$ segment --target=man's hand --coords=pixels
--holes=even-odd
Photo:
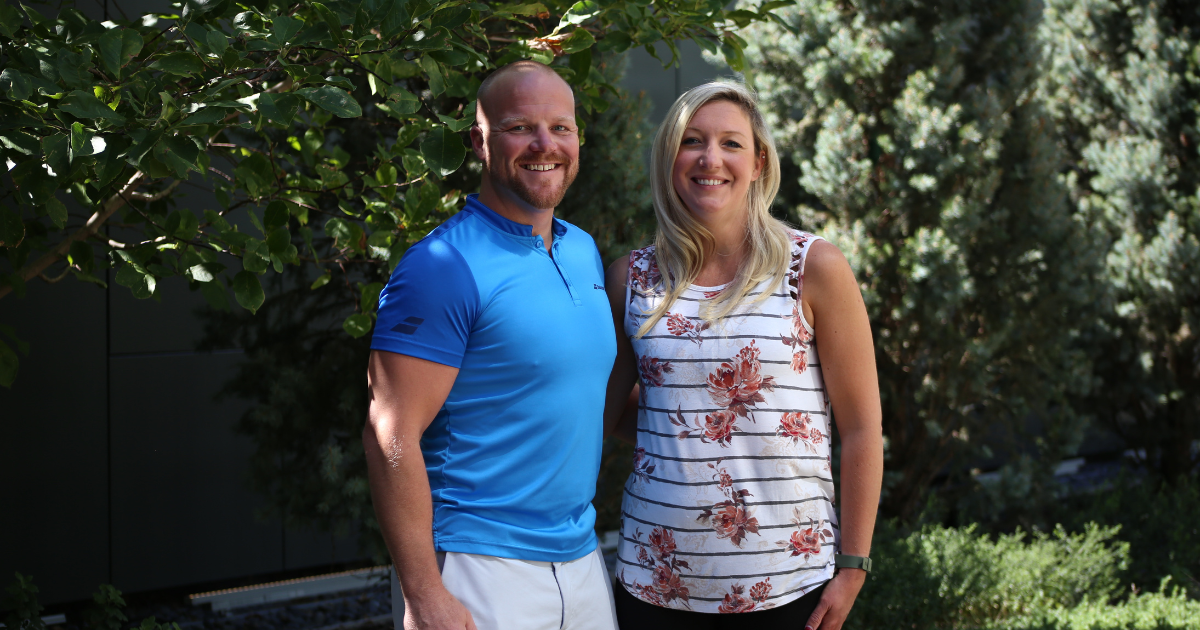
[[[452,595],[444,588],[440,588],[437,593],[431,593],[420,598],[405,597],[405,611],[403,624],[404,630],[477,630],[472,617],[467,609]]]
[[[818,604],[805,626],[805,630],[840,630],[843,625],[860,590],[865,582],[866,572],[860,569],[842,568],[827,585]]]

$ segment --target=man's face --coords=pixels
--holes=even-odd
[[[484,162],[491,185],[500,195],[509,192],[532,207],[539,209],[553,209],[559,204],[578,173],[579,137],[575,119],[573,95],[569,87],[556,76],[536,71],[520,71],[500,77],[488,90],[486,107],[481,105],[480,126],[472,131],[472,142],[475,152]]]

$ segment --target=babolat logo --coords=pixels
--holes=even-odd
[[[597,284],[594,284],[594,289],[600,290],[604,290],[606,288],[602,286]]]
[[[391,330],[410,335],[413,334],[423,322],[423,318],[413,317],[408,317],[401,323],[393,327]]]

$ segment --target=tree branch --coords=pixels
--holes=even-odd
[[[51,265],[65,256],[74,242],[87,239],[96,234],[101,226],[119,209],[126,205],[128,199],[150,202],[165,198],[181,183],[177,180],[165,189],[152,195],[145,195],[134,191],[144,183],[145,175],[138,170],[122,188],[105,202],[102,208],[94,213],[83,227],[57,244],[54,248],[44,254],[35,261],[17,272],[26,282],[40,275]],[[12,286],[2,286],[0,290],[0,300],[12,291]]]

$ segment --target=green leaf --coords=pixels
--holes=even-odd
[[[171,168],[178,178],[184,178],[190,170],[201,170],[196,166],[201,152],[190,136],[174,135],[163,139],[154,147],[154,157]]]
[[[278,95],[269,93],[261,93],[257,102],[258,110],[269,119],[285,126],[290,126],[301,102],[299,98],[291,94]]]
[[[45,209],[48,215],[57,228],[61,230],[65,227],[68,218],[67,209],[63,203],[55,196],[51,196],[45,205]]]
[[[314,290],[323,286],[324,286],[330,282],[332,278],[332,274],[331,271],[326,271],[325,274],[317,278],[310,286],[310,290]]]
[[[463,66],[471,60],[471,56],[462,50],[453,49],[442,51],[432,51],[427,54],[444,65],[451,67],[458,67]]]
[[[99,39],[99,49],[102,62],[110,77],[114,79],[120,79],[121,70],[133,57],[140,53],[143,43],[141,36],[135,30],[123,28],[114,28],[106,31]]]
[[[244,308],[255,314],[265,300],[265,294],[257,275],[248,271],[244,270],[235,274],[233,286],[236,301]]]
[[[357,313],[346,318],[343,323],[343,328],[351,337],[360,338],[364,336],[370,332],[372,325],[372,321],[369,315]]]
[[[18,130],[9,130],[0,134],[0,144],[7,148],[18,152],[24,155],[37,155],[41,150],[41,144],[37,139],[30,135]]]
[[[564,53],[569,54],[577,53],[591,48],[597,42],[590,32],[582,28],[578,28],[566,39],[562,43],[562,49]]]
[[[469,113],[460,119],[455,119],[438,113],[439,120],[447,126],[452,131],[456,133],[460,132],[469,128],[475,123],[475,117],[473,113]]]
[[[365,314],[375,310],[380,294],[384,287],[384,283],[374,282],[363,287],[361,295],[360,304],[361,309]]]
[[[278,228],[287,226],[290,213],[286,203],[280,200],[274,200],[268,204],[265,210],[263,225],[265,231],[269,233]]]
[[[16,248],[24,238],[25,232],[25,227],[20,215],[6,207],[0,204],[0,247]]]
[[[200,109],[192,114],[179,123],[181,125],[204,125],[217,123],[225,118],[230,112],[223,108],[217,107],[210,106]]]
[[[90,119],[104,119],[113,121],[119,124],[125,122],[125,118],[111,109],[88,91],[76,90],[63,97],[59,102],[59,108],[79,118]]]
[[[244,270],[257,274],[265,272],[270,262],[270,252],[269,247],[266,243],[252,238],[248,238],[242,258],[242,262]]]
[[[164,55],[152,63],[149,67],[171,74],[186,77],[201,73],[204,67],[199,58],[193,52],[175,52]]]
[[[620,31],[613,31],[615,32],[606,33],[603,38],[599,41],[597,48],[600,52],[611,52],[620,53],[629,49],[633,44],[633,40],[627,33]]]
[[[281,256],[286,253],[288,246],[291,245],[291,238],[290,233],[286,227],[278,227],[270,232],[266,241],[270,254],[277,256]]]
[[[465,159],[467,151],[461,139],[456,133],[445,127],[438,127],[431,131],[420,144],[420,151],[428,166],[444,177],[456,171]]]
[[[429,56],[422,56],[420,60],[420,66],[426,73],[428,78],[430,91],[434,97],[438,96],[445,91],[445,78],[440,65],[436,60]]]
[[[78,267],[86,272],[91,271],[94,265],[95,254],[92,245],[88,242],[76,240],[72,243],[69,249],[67,259],[69,264]]]
[[[33,86],[30,78],[17,70],[10,68],[6,68],[0,74],[0,90],[12,100],[27,100],[32,96]]]
[[[343,26],[340,19],[329,9],[323,3],[313,2],[311,6],[328,26],[331,34],[339,46],[344,45],[345,39],[344,40]]]
[[[218,31],[209,31],[205,37],[207,45],[212,52],[220,57],[228,48],[228,38],[222,33]]]
[[[271,36],[268,38],[277,45],[282,46],[289,42],[300,30],[304,24],[301,20],[287,16],[279,16],[272,19]]]
[[[59,177],[65,177],[70,169],[70,145],[68,136],[64,134],[56,134],[43,138],[42,149],[45,156],[46,163],[55,173]]]
[[[174,231],[174,236],[181,240],[188,241],[195,237],[198,231],[199,225],[198,217],[189,209],[179,210],[180,221],[178,226]]]
[[[574,75],[572,79],[572,83],[583,83],[590,75],[592,68],[592,51],[590,47],[570,55],[569,66]]]
[[[243,185],[249,194],[253,197],[261,197],[275,187],[275,180],[273,168],[271,162],[260,153],[255,152],[240,161],[238,165],[234,170],[234,175],[239,184]]]
[[[68,48],[60,48],[57,55],[57,70],[63,81],[70,87],[82,87],[91,83],[91,76],[86,69],[91,66],[90,55],[73,53]]]
[[[600,13],[601,9],[600,5],[596,2],[589,0],[585,0],[576,3],[564,14],[554,32],[558,33],[567,26],[577,26],[585,22]]]
[[[4,3],[0,8],[0,31],[7,37],[11,39],[15,39],[17,33],[23,25],[24,17],[20,11],[15,7]]]
[[[329,85],[325,85],[317,88],[306,88],[296,91],[295,94],[341,118],[355,118],[362,116],[362,109],[355,99],[345,91]]]

